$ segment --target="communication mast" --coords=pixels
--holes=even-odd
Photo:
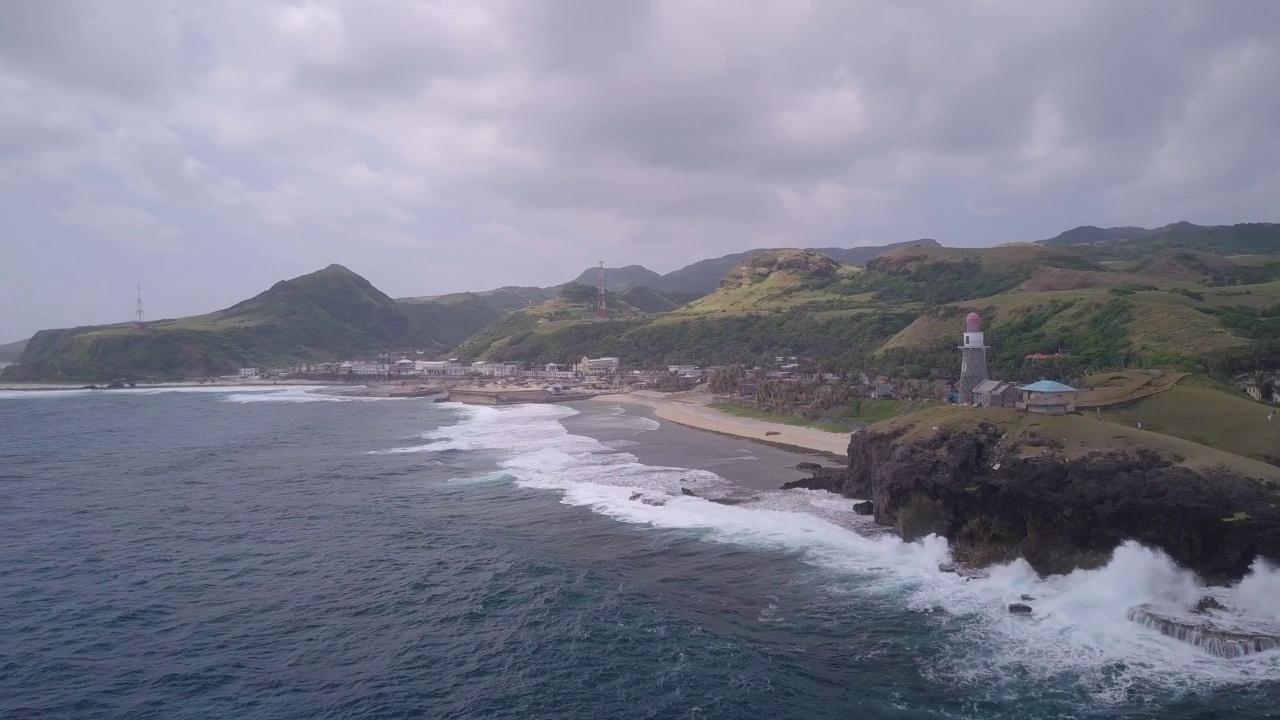
[[[145,328],[145,322],[144,309],[140,283],[138,283],[137,288],[135,319],[135,326],[140,329]]]
[[[607,321],[608,319],[606,300],[606,293],[605,278],[604,261],[599,261],[599,274],[597,300],[597,321]]]

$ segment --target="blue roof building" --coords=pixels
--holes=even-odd
[[[1077,392],[1076,389],[1061,383],[1049,380],[1043,380],[1019,388],[1020,391],[1032,393],[1052,393]]]
[[[1021,399],[1017,404],[1018,408],[1034,414],[1051,415],[1062,415],[1072,412],[1074,408],[1072,394],[1078,391],[1074,388],[1058,382],[1047,380],[1043,380],[1019,388]]]

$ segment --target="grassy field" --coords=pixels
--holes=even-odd
[[[884,421],[894,417],[902,411],[904,404],[894,400],[872,399],[860,399],[849,403],[829,414],[834,416],[871,424]]]
[[[903,439],[909,441],[924,438],[944,428],[953,431],[969,429],[980,422],[989,422],[999,427],[1015,442],[1035,436],[1060,441],[1062,449],[1054,451],[1069,459],[1084,456],[1093,451],[1130,453],[1140,447],[1149,448],[1185,467],[1200,471],[1223,468],[1242,475],[1280,483],[1280,467],[1182,438],[1148,429],[1150,420],[1144,421],[1144,429],[1140,431],[1126,421],[1099,420],[1091,414],[1078,414],[1054,417],[1030,415],[1009,409],[975,408],[956,406],[934,406],[917,411],[871,426],[873,431],[904,431]],[[1023,455],[1049,452],[1045,447],[1027,447]],[[1170,394],[1163,393],[1155,398],[1162,398]],[[1280,437],[1280,427],[1274,431]]]
[[[1082,408],[1091,408],[1135,400],[1144,396],[1166,391],[1176,385],[1188,373],[1150,371],[1144,370],[1129,370],[1096,374],[1087,378],[1083,388],[1076,396],[1075,405]]]
[[[1202,378],[1187,378],[1169,390],[1139,401],[1129,408],[1109,412],[1104,409],[1103,415],[1131,427],[1142,421],[1144,429],[1184,439],[1254,459],[1280,461],[1280,420],[1267,422],[1266,417],[1276,406],[1256,402],[1244,395],[1217,387]]]
[[[718,411],[729,415],[795,426],[812,428],[828,432],[846,434],[850,433],[850,428],[845,427],[831,423],[818,422],[795,416],[779,414],[757,409],[745,408],[728,403],[715,403],[708,406]]]

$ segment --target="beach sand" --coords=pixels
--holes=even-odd
[[[709,407],[710,396],[704,393],[677,393],[664,397],[658,397],[652,394],[623,393],[598,396],[591,402],[631,403],[652,407],[659,419],[703,430],[785,447],[798,448],[828,455],[835,459],[844,460],[847,455],[850,433],[834,433],[821,430],[728,415]]]

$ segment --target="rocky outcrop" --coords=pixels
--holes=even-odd
[[[1147,449],[1128,454],[1095,453],[1071,460],[1054,453],[1028,457],[1007,445],[998,427],[983,424],[964,431],[937,430],[925,438],[907,442],[899,434],[865,431],[852,435],[847,469],[816,471],[813,477],[783,486],[829,490],[873,503],[875,520],[909,541],[934,533],[947,538],[957,562],[977,567],[1024,558],[1039,574],[1057,574],[1104,565],[1120,542],[1131,539],[1162,550],[1209,582],[1225,583],[1244,576],[1257,555],[1280,560],[1280,496],[1260,482],[1225,472],[1203,474],[1174,464]]]
[[[1148,606],[1138,606],[1127,611],[1127,618],[1162,634],[1190,644],[1210,654],[1226,658],[1234,658],[1280,648],[1280,637],[1273,635],[1221,627],[1210,621],[1182,618],[1166,614]]]

